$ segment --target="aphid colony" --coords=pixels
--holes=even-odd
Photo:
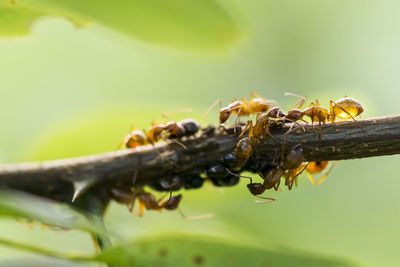
[[[363,107],[353,98],[345,97],[335,101],[330,101],[329,110],[321,106],[317,100],[304,109],[300,109],[305,102],[305,98],[292,94],[286,94],[297,97],[301,100],[285,113],[274,101],[265,99],[255,93],[251,93],[250,99],[232,100],[228,106],[219,109],[219,119],[220,127],[225,131],[223,124],[227,122],[231,115],[235,115],[235,130],[239,117],[256,115],[255,122],[249,120],[240,133],[238,141],[233,151],[204,169],[182,174],[172,174],[167,177],[162,177],[150,185],[154,190],[169,192],[168,200],[156,199],[154,195],[137,186],[127,189],[111,189],[110,194],[113,199],[128,206],[129,210],[141,216],[145,210],[176,210],[182,198],[181,194],[173,196],[171,191],[176,191],[182,188],[189,189],[200,188],[207,179],[216,186],[232,186],[237,184],[241,178],[248,178],[250,182],[247,186],[250,193],[260,198],[265,199],[264,203],[276,199],[259,196],[269,189],[278,190],[283,177],[284,184],[290,190],[293,184],[297,184],[297,178],[304,170],[312,184],[319,185],[327,176],[335,164],[334,162],[317,183],[311,175],[321,173],[329,167],[327,161],[315,162],[304,162],[304,153],[302,145],[298,144],[288,150],[284,149],[285,141],[276,157],[275,162],[271,167],[271,162],[265,162],[253,156],[261,140],[267,138],[276,141],[269,129],[289,123],[291,128],[282,136],[287,137],[292,131],[293,127],[304,129],[303,125],[309,123],[303,118],[309,118],[314,130],[314,124],[318,124],[318,137],[321,130],[321,124],[334,123],[337,118],[346,119],[352,119],[358,124],[354,118],[363,112]],[[145,145],[153,145],[161,140],[177,142],[185,138],[191,138],[198,133],[201,125],[193,119],[188,119],[177,122],[173,121],[152,123],[151,127],[145,131],[134,129],[124,138],[119,147],[133,148]],[[252,178],[240,175],[243,170],[259,174],[263,181],[262,183],[253,182]],[[139,212],[134,211],[134,205],[137,200]],[[207,110],[206,114],[217,104],[222,102],[218,101]]]

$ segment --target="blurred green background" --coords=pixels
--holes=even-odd
[[[44,160],[99,153],[113,150],[132,124],[143,129],[153,120],[161,120],[161,112],[188,107],[193,108],[193,113],[176,115],[174,119],[188,116],[198,118],[217,98],[227,103],[233,98],[248,97],[251,90],[271,99],[275,99],[285,110],[294,104],[295,99],[282,96],[287,91],[306,96],[309,101],[318,98],[324,105],[345,95],[356,97],[365,107],[364,117],[398,114],[400,56],[400,3],[396,1],[319,1],[315,0],[235,1],[223,4],[240,30],[234,45],[220,51],[186,51],[184,44],[178,49],[140,41],[93,23],[79,29],[68,21],[57,18],[41,18],[35,23],[28,37],[0,38],[0,162],[14,162]],[[106,225],[127,239],[167,232],[196,233],[206,234],[276,250],[345,257],[370,266],[400,266],[400,212],[399,175],[396,167],[400,156],[341,161],[321,186],[314,188],[303,175],[299,187],[291,191],[269,192],[265,195],[278,198],[275,203],[267,205],[255,204],[245,185],[246,180],[239,186],[217,190],[208,184],[201,190],[185,192],[181,206],[187,216],[211,212],[216,213],[213,219],[186,222],[175,212],[148,212],[140,219],[127,212],[126,208],[114,203],[109,208],[106,218]],[[40,229],[26,230],[11,219],[0,221],[0,236],[67,251],[94,252],[88,234],[76,232],[56,232]],[[0,261],[30,255],[0,247]],[[217,113],[208,116],[209,123],[217,123]]]

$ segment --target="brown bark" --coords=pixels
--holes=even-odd
[[[175,143],[160,143],[156,147],[148,146],[96,155],[37,163],[5,164],[0,165],[0,186],[21,190],[65,202],[70,202],[74,191],[73,184],[92,184],[97,187],[132,185],[132,181],[136,174],[135,184],[146,185],[151,184],[158,179],[174,174],[183,174],[196,170],[200,171],[218,161],[225,155],[232,152],[238,140],[237,136],[232,129],[211,131],[210,128],[200,135],[179,141],[185,145],[186,149]],[[304,125],[305,132],[298,125],[294,125],[295,130],[285,137],[284,135],[291,125],[271,128],[271,133],[275,139],[266,138],[258,145],[253,157],[267,161],[271,165],[275,164],[284,142],[286,149],[298,144],[303,144],[305,161],[340,160],[388,155],[400,153],[400,115],[358,120],[358,124],[353,121],[322,125],[319,132],[319,126]]]

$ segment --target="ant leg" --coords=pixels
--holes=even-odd
[[[333,108],[333,102],[331,99],[330,104],[330,111],[331,119],[331,123],[334,123],[336,115],[335,117],[335,114]]]
[[[337,161],[335,161],[331,166],[324,176],[315,184],[313,185],[317,186],[321,184],[330,173],[334,166],[336,165]]]
[[[208,114],[217,104],[221,105],[221,101],[220,99],[218,100],[210,106],[207,110],[203,115],[201,118],[202,123],[203,122],[205,118]]]
[[[251,92],[250,95],[251,95],[251,99],[252,101],[255,95],[256,97],[261,99],[264,100],[265,100],[265,99],[255,92]]]
[[[131,134],[129,133],[128,133],[119,144],[117,148],[117,150],[121,149],[124,145],[126,145],[130,138],[131,138]]]
[[[279,188],[279,184],[280,186],[281,179],[278,179],[278,180],[274,186],[273,186],[276,192]]]
[[[318,184],[314,179],[312,175],[307,171],[306,173],[308,178],[310,181],[314,186],[318,186]]]
[[[318,115],[319,119],[318,132],[318,137],[320,142],[321,140],[321,123],[322,117],[321,118],[322,114],[322,113],[323,112],[319,111],[319,117]]]
[[[275,140],[275,139],[272,135],[269,130],[269,124],[270,126],[269,121],[268,119],[264,125],[264,128],[265,132],[271,139]]]
[[[242,132],[239,136],[240,139],[247,130],[248,129],[250,128],[249,133],[249,138],[250,136],[250,131],[252,136],[253,128],[253,122],[250,120],[249,120],[246,125]]]
[[[345,112],[348,116],[349,115],[358,126],[358,127],[364,131],[367,131],[362,127],[361,126],[355,118],[347,111],[342,107],[335,102],[331,100],[331,102],[332,102]]]
[[[174,139],[170,139],[164,138],[162,139],[166,142],[171,142],[176,144],[180,146],[184,149],[187,150],[187,147],[182,143]]]
[[[234,133],[236,133],[237,122],[240,115],[240,113],[242,109],[242,107],[240,107],[236,116],[234,126]]]
[[[317,106],[320,106],[319,101],[317,98],[316,101],[315,101]]]
[[[138,208],[139,206],[139,211],[138,215],[134,210],[134,214],[139,217],[142,217],[145,209],[145,203],[144,203],[141,201],[139,201]]]

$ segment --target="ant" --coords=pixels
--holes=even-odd
[[[291,189],[294,179],[303,172],[305,168],[300,171],[297,171],[302,164],[304,160],[304,153],[303,148],[300,144],[295,146],[294,146],[286,156],[284,156],[284,145],[282,145],[282,149],[281,156],[282,158],[277,167],[268,173],[264,180],[263,185],[265,189],[269,189],[273,188],[276,190],[278,190],[280,183],[280,179],[283,175],[286,179],[284,183],[290,187]]]
[[[249,128],[249,134],[247,137],[240,139],[235,148],[236,162],[241,168],[247,161],[250,157],[254,149],[258,146],[259,142],[259,138],[256,137],[258,136],[254,136],[254,128],[252,122],[253,121],[248,121]],[[244,131],[243,131],[239,137],[243,135]]]
[[[246,178],[250,180],[250,183],[246,185],[251,194],[259,198],[266,200],[267,201],[259,202],[256,203],[266,203],[274,201],[276,201],[276,199],[275,198],[271,198],[259,196],[265,192],[265,188],[264,188],[263,184],[259,183],[253,183],[252,177],[244,176],[231,172],[227,167],[226,169],[226,173],[227,171],[230,175],[235,176],[239,178]]]
[[[162,202],[162,198],[157,200],[153,194],[146,192],[142,189],[139,189],[135,192],[125,192],[121,190],[111,189],[111,194],[114,200],[123,204],[126,204],[130,212],[132,212],[139,217],[143,216],[144,210],[156,210],[160,211],[163,209],[169,210],[173,210],[177,209],[180,202],[182,198],[181,194],[172,197],[172,193],[170,190],[170,195],[168,200]],[[139,213],[136,213],[133,208],[136,200],[138,201]]]
[[[276,140],[269,131],[269,119],[271,116],[271,114],[279,116],[280,109],[273,108],[269,111],[273,110],[275,111],[271,113],[269,112],[261,114],[262,113],[257,113],[256,122],[254,126],[251,120],[248,121],[245,127],[239,136],[240,139],[249,128],[249,133],[248,137],[243,138],[239,140],[238,144],[236,146],[235,151],[237,162],[239,166],[243,166],[251,155],[253,151],[257,146],[260,139],[263,139],[265,135],[268,135],[271,139]]]
[[[250,116],[257,113],[262,112],[266,112],[274,106],[274,101],[270,101],[265,99],[256,93],[251,91],[250,96],[250,101],[244,98],[243,97],[241,101],[237,100],[233,100],[227,107],[221,108],[220,106],[219,113],[219,123],[222,124],[226,122],[229,118],[232,113],[236,114],[235,124],[238,117],[246,116]],[[205,117],[217,104],[221,105],[221,100],[217,100],[205,113],[202,118],[203,121]]]
[[[336,117],[343,119],[347,119],[351,118],[362,130],[362,128],[355,119],[355,117],[361,114],[364,110],[362,106],[356,99],[352,98],[346,96],[336,101],[330,100],[330,109],[329,111],[323,107],[320,106],[317,98],[315,102],[316,103],[312,102],[305,110],[300,110],[306,98],[290,93],[286,93],[285,95],[289,95],[297,97],[301,99],[300,101],[291,108],[285,118],[293,121],[302,120],[303,116],[307,116],[311,119],[312,127],[314,122],[319,122],[319,132],[321,128],[321,123],[325,124],[327,121],[333,123],[335,122]]]
[[[124,145],[128,148],[135,148],[135,147],[149,144],[153,145],[163,138],[164,134],[168,134],[166,138],[170,139],[179,138],[185,136],[192,136],[196,134],[200,129],[200,125],[193,119],[189,118],[178,122],[171,121],[167,123],[159,122],[153,122],[151,127],[146,131],[143,132],[134,128],[131,132],[127,134],[119,145],[118,149],[122,148]],[[181,145],[185,148],[184,145],[179,143]]]

